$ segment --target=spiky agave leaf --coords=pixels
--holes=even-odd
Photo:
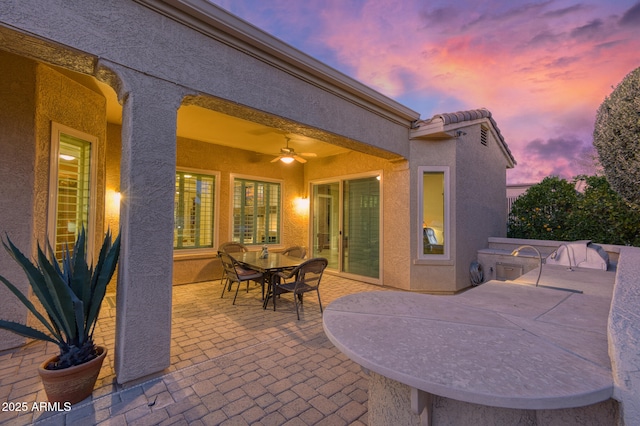
[[[29,338],[51,342],[59,346],[59,341],[44,333],[34,328],[16,322],[4,320],[0,320],[0,328],[2,328],[23,336]]]
[[[49,321],[39,312],[27,297],[10,282],[0,275],[0,279],[9,289],[27,308],[49,331],[54,337],[52,338],[45,334],[46,338],[38,337],[32,337],[40,340],[52,341],[57,344],[63,340],[58,330],[53,328]],[[24,335],[24,334],[14,330],[13,328],[5,327],[1,324],[10,324],[10,321],[0,320],[0,328],[5,328],[20,334]]]
[[[49,322],[41,315],[38,312],[25,295],[24,295],[14,286],[3,278],[3,282],[21,301],[52,333],[61,343],[65,341],[58,325],[54,320],[55,312],[52,299],[48,291],[43,274],[12,242],[7,236],[7,242],[3,241],[3,245],[7,251],[23,270],[27,277],[33,291],[37,298],[43,306],[49,317]]]
[[[116,238],[112,245],[111,240],[111,232],[108,230],[101,248],[98,261],[91,280],[91,296],[89,312],[86,319],[85,332],[91,336],[93,333],[93,329],[99,313],[102,302],[106,293],[106,289],[115,271],[118,262],[120,250],[120,233]]]
[[[71,258],[69,260],[69,267],[72,274],[72,278],[70,281],[70,285],[74,294],[84,303],[85,310],[82,315],[87,316],[89,302],[91,291],[91,268],[87,265],[86,232],[83,225],[74,246]]]
[[[38,246],[38,265],[42,272],[47,290],[52,302],[52,311],[48,311],[51,316],[53,321],[56,322],[63,335],[67,335],[67,342],[74,341],[77,337],[77,328],[75,324],[74,296],[69,287],[57,273],[56,269],[46,257],[42,250]]]

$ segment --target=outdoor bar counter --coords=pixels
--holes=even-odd
[[[431,295],[394,291],[384,291],[354,294],[336,300],[326,308],[323,321],[325,333],[335,346],[369,373],[369,424],[437,425],[556,424],[607,425],[616,424],[618,405],[612,398],[613,384],[611,364],[608,353],[607,322],[616,272],[585,269],[570,271],[564,266],[544,266],[539,286],[534,286],[537,269],[514,282],[491,281],[457,295]],[[577,290],[583,293],[554,289],[547,286]]]

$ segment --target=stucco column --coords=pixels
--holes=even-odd
[[[161,371],[170,365],[172,286],[174,200],[176,163],[176,126],[177,110],[185,94],[184,88],[109,64],[108,68],[117,74],[118,93],[123,105],[121,178],[122,201],[120,219],[122,240],[116,296],[116,318],[115,369],[118,383],[125,383]]]

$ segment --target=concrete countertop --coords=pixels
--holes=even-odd
[[[575,293],[532,285],[537,275],[537,268],[514,282],[491,281],[457,295],[448,296],[418,294],[406,292],[372,292],[349,295],[335,301],[326,308],[323,319],[325,334],[347,356],[365,368],[419,390],[457,400],[497,407],[525,409],[552,409],[578,407],[608,400],[613,392],[611,365],[608,354],[607,325],[615,273],[579,268],[572,272],[561,266],[544,266],[540,285],[579,289],[584,293]]]

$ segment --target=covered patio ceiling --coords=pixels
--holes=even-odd
[[[347,153],[349,149],[319,140],[309,136],[286,129],[268,126],[255,121],[248,120],[194,104],[185,104],[178,110],[177,125],[177,135],[181,137],[251,151],[270,156],[277,157],[280,153],[280,149],[286,146],[288,137],[290,147],[298,153],[314,153],[316,158],[322,158]],[[122,124],[122,107],[118,101],[115,91],[108,85],[88,76],[61,70],[62,72],[83,84],[98,90],[105,96],[107,111],[107,122],[117,124]]]

